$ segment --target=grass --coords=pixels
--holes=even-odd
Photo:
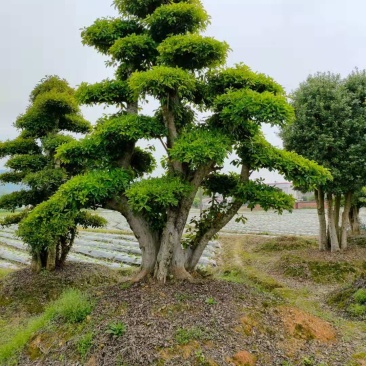
[[[4,268],[5,269],[1,268],[0,269],[0,280],[4,278],[9,274],[12,272],[13,272],[13,270]]]
[[[314,281],[316,283],[342,283],[354,278],[358,271],[355,266],[347,262],[342,261],[334,262],[328,262],[311,260],[292,254],[286,254],[281,257],[278,263],[278,267],[286,276],[296,278]]]
[[[40,315],[30,318],[25,325],[12,330],[13,335],[6,343],[0,346],[0,364],[5,365],[12,358],[23,349],[33,335],[50,323],[51,320],[61,317],[65,322],[74,323],[83,321],[90,313],[92,308],[92,305],[85,295],[81,292],[79,290],[69,289],[62,294],[59,299],[47,306],[44,312]]]
[[[210,335],[200,327],[193,327],[188,329],[184,328],[180,328],[176,331],[175,338],[176,342],[180,345],[185,345],[192,341],[204,340],[208,340],[211,339]]]
[[[127,329],[127,326],[122,322],[115,322],[117,323],[112,323],[108,324],[108,328],[106,332],[108,334],[114,337],[114,338],[118,338],[122,336],[126,333]]]
[[[317,247],[317,243],[315,239],[311,238],[300,237],[294,236],[281,236],[269,240],[258,246],[255,251],[260,252],[272,252],[289,251],[298,250]]]
[[[92,332],[88,332],[79,339],[76,345],[77,350],[82,360],[85,360],[86,356],[89,352],[91,348],[93,345],[93,334]]]

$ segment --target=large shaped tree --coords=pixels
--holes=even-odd
[[[284,127],[282,131],[285,147],[319,163],[330,169],[334,179],[316,188],[315,195],[317,200],[320,229],[319,242],[321,250],[329,249],[336,251],[347,248],[347,233],[350,212],[352,220],[357,223],[358,210],[356,206],[360,204],[356,196],[365,184],[366,178],[366,146],[365,142],[366,130],[366,109],[365,105],[366,91],[366,71],[356,71],[344,80],[338,75],[327,73],[321,73],[311,76],[294,92],[292,97],[296,115],[296,119],[294,123]],[[327,214],[328,221],[325,217],[325,199],[328,204]],[[340,209],[342,201],[344,206],[340,221]],[[352,201],[355,206],[351,209]]]
[[[75,139],[63,132],[85,133],[91,131],[91,126],[83,117],[75,97],[75,92],[66,81],[56,76],[45,77],[35,88],[30,95],[30,104],[25,113],[19,116],[15,123],[15,127],[21,131],[16,139],[0,143],[0,158],[9,156],[6,166],[11,170],[0,175],[0,181],[6,183],[21,183],[24,188],[0,198],[0,208],[7,209],[13,211],[17,208],[25,208],[19,213],[7,216],[0,224],[9,225],[18,223],[28,215],[35,206],[51,197],[61,185],[82,167],[70,164],[63,164],[54,156],[58,147]],[[31,247],[33,269],[38,271],[42,268],[52,270],[63,265],[75,238],[77,224],[98,226],[105,222],[100,218],[94,217],[85,212],[80,212],[64,233],[57,238],[53,246],[46,249],[41,246]]]
[[[188,279],[210,239],[230,221],[245,202],[251,207],[259,203],[264,209],[272,208],[280,211],[292,208],[293,199],[275,188],[269,187],[259,180],[250,180],[251,171],[266,168],[278,170],[289,179],[308,186],[325,182],[330,176],[327,170],[295,154],[279,150],[267,143],[261,133],[261,124],[283,125],[293,117],[292,109],[288,104],[283,89],[269,77],[253,72],[245,65],[223,68],[229,48],[227,44],[199,34],[208,24],[209,17],[198,0],[175,1],[159,0],[116,0],[115,5],[122,16],[114,19],[100,19],[82,32],[83,42],[110,57],[110,65],[116,67],[115,79],[103,81],[94,85],[82,84],[77,92],[80,102],[90,105],[102,103],[118,106],[121,112],[101,119],[93,132],[82,141],[64,145],[58,149],[57,158],[64,162],[86,166],[89,172],[68,182],[47,202],[39,206],[21,225],[19,233],[30,246],[50,247],[57,236],[63,234],[81,207],[101,206],[118,211],[125,217],[139,242],[142,252],[141,270],[136,280],[151,274],[164,283],[169,274],[180,279]],[[199,187],[204,187],[213,197],[212,205],[192,224],[193,230],[183,236],[189,212]],[[146,178],[145,174],[151,172],[155,165],[151,151],[138,148],[136,143],[142,139],[151,139],[162,145],[166,152],[163,164],[165,173],[159,178]],[[148,96],[155,98],[160,105],[154,116],[140,115],[140,102]],[[239,173],[220,173],[225,159],[234,151],[238,157],[233,163],[239,169]],[[197,110],[204,110],[211,115],[208,119],[199,120]],[[52,219],[53,212],[59,213],[57,222]],[[220,202],[214,198],[219,195],[224,198]]]

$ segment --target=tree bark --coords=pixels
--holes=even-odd
[[[347,231],[349,224],[349,215],[351,206],[352,198],[352,192],[347,192],[345,195],[345,200],[344,209],[342,215],[341,235],[341,239],[340,243],[341,249],[346,250],[348,245],[347,240],[348,237],[347,232]]]
[[[340,215],[341,201],[342,195],[338,194],[335,196],[334,205],[334,215],[335,225],[339,243],[341,240],[341,228],[339,224]]]
[[[124,196],[108,201],[104,207],[110,209],[120,212],[126,219],[137,240],[138,240],[142,255],[141,269],[139,274],[134,279],[134,281],[139,281],[153,273],[155,266],[160,243],[159,242],[160,236],[158,232],[153,230],[150,225],[141,214],[135,213],[129,208],[127,198]]]
[[[33,253],[32,257],[31,266],[31,270],[36,273],[40,273],[42,269],[42,263],[41,258],[39,253]]]
[[[46,270],[49,271],[54,271],[56,268],[56,245],[55,245],[47,249],[47,255]]]
[[[334,252],[339,251],[340,249],[337,232],[335,225],[334,211],[333,206],[333,196],[331,193],[327,193],[328,209],[328,227],[330,239],[331,251]]]
[[[167,212],[168,217],[167,222],[162,234],[161,244],[156,263],[154,276],[160,283],[165,283],[168,275],[175,246],[179,244],[180,246],[180,240],[176,226],[176,221],[177,213],[172,210],[173,209],[168,209]]]
[[[352,205],[349,214],[349,220],[351,228],[352,235],[360,235],[361,233],[360,226],[360,222],[359,213],[360,209],[356,205]]]
[[[315,190],[315,197],[317,205],[317,210],[319,225],[319,236],[318,240],[319,244],[319,250],[323,251],[327,250],[327,227],[325,213],[325,207],[324,192],[322,188],[317,189],[319,190]]]
[[[189,271],[193,271],[197,265],[207,245],[211,239],[216,234],[231,221],[238,211],[243,204],[242,200],[234,200],[229,207],[226,212],[219,218],[215,221],[214,225],[210,226],[205,232],[199,233],[197,237],[193,240],[193,248],[190,254],[187,259],[186,267]],[[245,182],[249,181],[250,175],[250,170],[249,166],[243,164],[240,177],[240,182]]]

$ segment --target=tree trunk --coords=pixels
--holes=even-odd
[[[341,228],[339,224],[340,215],[341,201],[342,195],[338,194],[337,194],[334,201],[334,215],[335,225],[339,243],[341,240]]]
[[[56,268],[56,245],[55,245],[47,249],[47,257],[46,270],[49,271],[54,271]]]
[[[324,194],[323,190],[320,188],[317,190],[315,190],[315,197],[317,205],[317,210],[319,225],[319,236],[318,240],[319,244],[319,250],[323,251],[327,250],[327,227],[325,213]]]
[[[162,237],[160,248],[157,259],[155,269],[154,277],[161,283],[165,283],[168,275],[175,246],[179,243],[180,246],[180,238],[179,238],[175,223],[176,223],[176,214],[173,210],[169,209],[167,213],[168,217],[166,225],[163,232]]]
[[[340,245],[342,250],[347,249],[348,244],[347,241],[347,231],[349,223],[349,215],[351,206],[352,198],[352,193],[348,191],[345,195],[345,200],[344,209],[342,215],[341,237]]]
[[[333,208],[333,195],[330,193],[327,194],[328,208],[328,226],[330,239],[331,251],[334,252],[339,251],[340,249],[337,232],[335,225],[334,211]]]
[[[352,235],[360,235],[361,231],[360,228],[359,207],[355,206],[357,205],[352,205],[349,214],[349,220],[351,228]]]
[[[42,264],[41,257],[39,253],[33,253],[32,257],[31,266],[31,270],[36,273],[40,273],[42,269]]]

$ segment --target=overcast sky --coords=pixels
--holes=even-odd
[[[311,73],[319,71],[329,71],[347,75],[354,67],[365,68],[366,54],[365,42],[366,38],[366,28],[364,17],[366,10],[366,2],[358,0],[202,0],[212,19],[207,34],[228,42],[232,50],[227,64],[243,62],[254,70],[268,74],[285,87],[287,93],[292,90]],[[97,82],[112,75],[112,70],[105,67],[104,62],[105,58],[92,49],[81,45],[80,28],[92,24],[96,18],[117,15],[109,0],[2,0],[0,11],[0,77],[0,141],[16,137],[17,132],[12,126],[18,114],[22,113],[27,106],[29,93],[40,79],[47,75],[56,74],[68,80],[73,87],[84,81]],[[85,117],[94,122],[105,111],[101,108],[84,108]],[[273,144],[280,146],[280,141],[273,130],[265,128],[266,135]],[[277,180],[282,178],[266,174],[267,180]],[[0,160],[0,169],[4,162]]]

